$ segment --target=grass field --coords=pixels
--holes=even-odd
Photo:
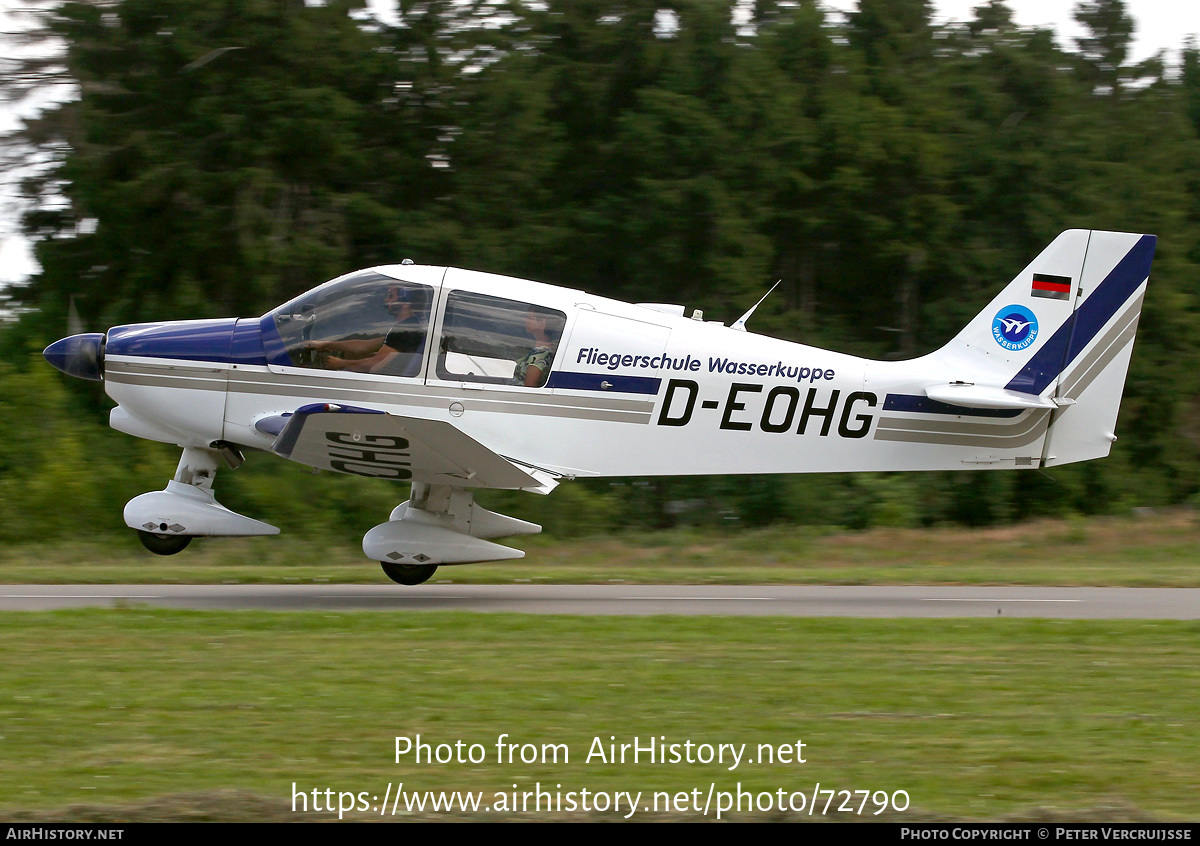
[[[409,613],[402,614],[177,612],[129,608],[0,615],[0,819],[131,821],[160,819],[291,820],[292,784],[308,794],[314,789],[378,796],[400,781],[410,790],[516,791],[638,791],[652,808],[654,792],[803,790],[907,790],[912,808],[884,819],[1200,819],[1200,709],[1196,705],[1200,627],[1197,623],[997,620],[830,620],[763,618],[617,618]],[[435,582],[986,584],[1200,586],[1200,520],[1189,510],[1114,518],[1042,522],[988,529],[875,530],[859,533],[797,528],[722,533],[681,531],[568,541],[526,537],[524,561],[441,569]],[[356,546],[293,537],[199,542],[177,557],[159,559],[131,540],[0,549],[0,582],[381,582],[384,577]],[[594,738],[629,743],[654,736],[673,743],[747,744],[747,759],[762,744],[805,744],[805,764],[619,764],[585,760]],[[394,764],[394,737],[419,735],[431,743],[479,743],[488,753],[481,764]],[[517,743],[565,744],[570,762],[497,764],[494,745],[501,732]],[[633,819],[699,819],[697,812],[639,810]],[[557,813],[530,818],[622,818],[611,810],[597,815]],[[775,812],[741,812],[739,819],[789,819]]]
[[[682,530],[563,541],[534,536],[508,541],[527,550],[524,560],[441,568],[431,583],[501,583],[519,581],[558,583],[873,584],[988,584],[1200,587],[1200,517],[1189,509],[1135,516],[1046,521],[991,528],[878,529],[860,533],[797,527],[715,533]],[[277,538],[199,540],[175,557],[158,557],[142,550],[131,532],[117,540],[0,548],[0,583],[59,583],[384,582],[379,566],[364,557],[357,544],[291,535]]]
[[[1200,710],[1197,706],[1199,625],[1194,623],[995,620],[868,620],[546,617],[444,613],[373,614],[177,612],[128,608],[0,615],[0,817],[281,819],[290,817],[291,787],[383,795],[386,784],[405,783],[407,790],[530,791],[536,782],[569,790],[667,792],[747,789],[757,791],[836,789],[908,791],[913,819],[1071,818],[1200,819]],[[747,744],[804,745],[805,764],[675,765],[585,762],[593,738],[631,742],[635,736],[678,742]],[[395,764],[394,737],[419,735],[431,743],[480,743],[489,753],[481,764]],[[566,744],[570,762],[496,764],[494,742],[505,731],[515,743]],[[668,818],[699,819],[695,813],[673,812]]]

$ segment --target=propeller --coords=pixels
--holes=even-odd
[[[68,336],[48,346],[43,353],[44,358],[57,369],[73,377],[95,381],[100,381],[103,377],[104,351],[106,333],[87,333],[82,319],[77,308],[74,295],[70,295],[68,300],[67,319]]]
[[[75,302],[75,297],[71,295],[68,303],[67,326],[68,335],[78,335],[85,333],[85,327],[77,309]]]

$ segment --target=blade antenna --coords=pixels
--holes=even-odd
[[[775,289],[782,281],[780,278],[771,288],[743,315],[731,325],[731,328],[737,331],[746,331],[746,323],[756,310]]]

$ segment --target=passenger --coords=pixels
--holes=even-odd
[[[557,344],[561,337],[565,320],[559,312],[539,306],[530,306],[525,319],[525,330],[533,339],[536,345],[525,356],[516,363],[512,383],[529,387],[541,387],[546,382]]]
[[[315,351],[340,353],[340,357],[331,355],[326,358],[325,367],[331,369],[411,377],[419,374],[427,332],[428,310],[425,296],[421,290],[396,284],[389,284],[384,305],[397,321],[386,335],[377,338],[311,342],[305,346]]]

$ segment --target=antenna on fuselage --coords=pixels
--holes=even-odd
[[[778,280],[763,296],[760,300],[753,305],[749,310],[731,325],[731,328],[737,331],[746,331],[745,324],[755,311],[775,289],[780,284],[782,280]]]

